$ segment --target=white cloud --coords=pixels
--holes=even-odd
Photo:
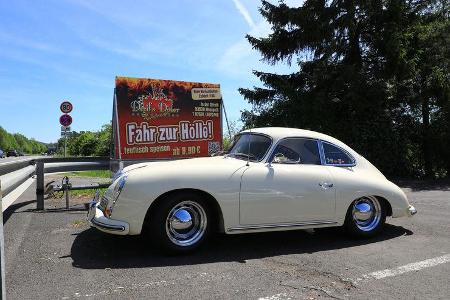
[[[234,3],[236,7],[239,12],[244,18],[245,20],[251,28],[253,28],[255,27],[255,23],[250,15],[249,11],[246,8],[242,3],[240,0],[233,0]]]

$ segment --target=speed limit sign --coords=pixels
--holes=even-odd
[[[72,111],[73,107],[73,106],[69,101],[65,101],[61,103],[60,108],[61,112],[66,113],[70,113]]]

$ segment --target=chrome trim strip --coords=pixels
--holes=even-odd
[[[322,225],[333,224],[337,224],[337,222],[333,221],[312,221],[308,222],[290,223],[270,224],[252,225],[235,227],[229,228],[227,230],[228,232],[237,231],[248,230],[269,229],[277,228],[300,227],[308,226],[313,225]]]
[[[319,148],[319,150],[321,162],[322,165],[326,165],[325,155],[323,146],[323,142],[322,140],[318,140]]]
[[[109,230],[116,231],[125,231],[125,227],[124,226],[116,225],[111,225],[103,223],[98,221],[94,219],[91,220],[91,223],[96,226]]]

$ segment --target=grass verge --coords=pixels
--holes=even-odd
[[[76,171],[63,173],[62,175],[67,176],[72,176],[91,177],[110,178],[112,177],[112,172],[109,170],[93,170],[91,171]]]
[[[70,193],[70,197],[83,198],[93,198],[95,195],[97,189],[86,189],[82,190],[71,190]],[[63,198],[64,196],[63,192],[61,191],[59,192],[55,192],[56,198]],[[97,190],[99,190],[101,195],[108,189],[104,188],[101,188]]]

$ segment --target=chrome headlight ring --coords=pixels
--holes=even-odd
[[[112,178],[113,182],[115,181],[122,176],[123,176],[124,172],[123,173],[123,169],[118,170],[116,173],[114,173]]]
[[[110,206],[109,206],[107,210],[105,210],[107,218],[108,217],[112,216],[111,215],[117,200],[121,193],[126,183],[128,176],[124,175],[119,178],[115,184],[112,194],[112,199],[111,197],[112,202]]]

